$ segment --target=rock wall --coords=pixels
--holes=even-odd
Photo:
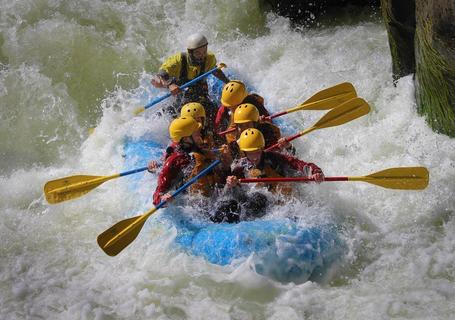
[[[392,67],[393,75],[395,80],[399,78],[415,72],[414,38],[416,24],[415,17],[415,0],[381,0],[381,11],[388,34],[389,43],[392,59]]]
[[[415,74],[416,98],[419,112],[426,117],[428,123],[436,131],[455,138],[455,0],[380,0],[381,11],[388,34],[390,48],[392,59],[392,68],[394,81],[409,74]],[[375,7],[379,6],[379,0],[328,0],[294,1],[261,0],[264,10],[271,10],[279,14],[290,18],[293,23],[307,27],[317,25],[318,19],[323,18],[328,11],[336,15],[341,13],[335,9],[350,5]]]
[[[416,0],[416,35],[415,44],[416,66],[415,78],[416,86],[416,97],[419,113],[426,115],[429,125],[438,132],[455,137],[455,0]]]
[[[268,0],[259,1],[264,9],[265,10],[270,11],[270,10],[282,16],[288,17],[294,23],[302,26],[309,27],[316,25],[321,17],[322,19],[328,11],[336,10],[336,8],[345,7],[349,5],[375,7],[379,7],[380,0],[323,0],[301,1],[290,1]]]

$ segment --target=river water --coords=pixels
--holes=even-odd
[[[416,111],[412,76],[402,78],[393,86],[386,30],[377,15],[351,19],[343,26],[330,24],[314,30],[292,28],[288,20],[263,11],[256,1],[213,1],[195,0],[170,2],[162,0],[90,1],[1,1],[0,6],[0,303],[0,319],[405,319],[452,319],[455,312],[455,140],[432,132]],[[256,273],[248,260],[222,267],[185,253],[172,246],[172,231],[156,234],[144,230],[134,244],[115,258],[106,256],[96,245],[97,235],[124,217],[138,214],[150,204],[155,181],[153,176],[145,174],[139,188],[132,193],[126,178],[107,182],[82,198],[56,205],[48,205],[41,190],[46,181],[74,174],[109,175],[123,170],[122,141],[126,135],[138,137],[147,132],[162,135],[161,142],[166,142],[167,122],[150,113],[133,119],[132,110],[160,93],[147,84],[164,57],[181,50],[188,35],[197,31],[205,33],[216,56],[265,98],[267,106],[274,112],[289,108],[303,101],[319,90],[344,81],[353,82],[358,94],[370,103],[373,111],[367,116],[342,126],[317,130],[295,142],[301,158],[317,163],[328,177],[366,175],[386,168],[404,166],[426,166],[430,172],[430,186],[422,191],[391,190],[360,182],[330,183],[305,186],[306,200],[283,207],[282,212],[300,209],[313,219],[332,216],[347,230],[344,236],[349,249],[344,261],[324,280],[297,284],[277,282]],[[295,128],[306,127],[316,122],[324,113],[307,111],[293,114],[284,120]],[[94,126],[97,130],[89,137],[87,129]]]

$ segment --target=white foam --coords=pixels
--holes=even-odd
[[[52,206],[46,204],[41,191],[45,181],[78,173],[106,175],[122,171],[122,142],[125,136],[138,137],[147,132],[165,144],[166,121],[157,119],[151,109],[135,119],[130,114],[138,106],[148,102],[144,96],[161,94],[150,89],[148,72],[139,73],[139,87],[135,90],[116,89],[106,95],[99,106],[103,112],[94,133],[86,139],[80,124],[74,121],[78,110],[61,83],[56,84],[42,74],[39,66],[12,66],[0,72],[0,101],[4,107],[6,99],[20,102],[18,116],[23,122],[6,133],[17,132],[15,154],[27,154],[25,150],[36,150],[31,135],[44,130],[47,138],[36,149],[49,148],[38,163],[28,166],[9,164],[0,179],[0,231],[2,238],[0,273],[0,318],[110,319],[115,318],[259,318],[282,319],[318,318],[345,319],[406,317],[450,319],[455,260],[454,239],[455,141],[430,130],[416,110],[412,76],[404,77],[395,88],[391,80],[391,63],[386,33],[382,25],[373,23],[298,32],[292,30],[287,19],[259,15],[257,2],[237,2],[212,6],[198,0],[175,4],[157,0],[126,3],[85,2],[72,6],[57,2],[43,2],[42,7],[1,1],[0,25],[7,25],[6,46],[10,52],[17,52],[22,44],[19,25],[31,17],[47,21],[39,26],[24,24],[30,40],[35,29],[41,32],[55,23],[67,31],[66,23],[76,23],[91,10],[106,15],[97,23],[75,29],[100,34],[98,38],[138,53],[136,61],[144,61],[150,51],[152,68],[156,68],[161,57],[181,50],[186,35],[200,29],[208,34],[211,51],[265,97],[267,106],[273,111],[280,111],[302,102],[320,89],[345,81],[353,82],[359,95],[370,103],[372,111],[368,116],[338,127],[317,130],[295,142],[302,158],[317,163],[328,176],[366,175],[389,167],[424,166],[430,170],[430,186],[424,191],[390,190],[360,182],[330,182],[302,187],[309,200],[302,203],[302,224],[316,224],[319,212],[324,220],[336,219],[342,226],[349,251],[345,264],[333,277],[333,283],[279,284],[256,274],[247,261],[224,267],[212,265],[201,258],[188,255],[173,246],[173,232],[154,224],[152,216],[135,242],[115,258],[107,257],[96,245],[96,235],[124,217],[137,215],[150,206],[154,177],[144,173],[143,186],[133,195],[128,188],[128,179],[107,182],[80,199]],[[287,116],[286,120],[299,130],[314,124],[325,112],[309,111]],[[125,37],[116,38],[114,31],[109,29],[109,20],[125,25]],[[280,217],[300,209],[292,204],[271,214]],[[33,61],[33,50],[28,50],[20,56]],[[52,19],[45,14],[56,12]]]

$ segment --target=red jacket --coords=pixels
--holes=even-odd
[[[156,207],[161,201],[161,196],[169,191],[173,187],[174,187],[184,182],[191,172],[191,169],[188,168],[192,161],[192,157],[188,153],[180,152],[176,150],[167,158],[159,175],[156,189],[153,195],[153,203]]]

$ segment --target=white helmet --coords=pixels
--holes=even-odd
[[[187,49],[191,50],[199,48],[208,44],[208,42],[205,36],[199,33],[197,33],[190,35],[187,39]]]

